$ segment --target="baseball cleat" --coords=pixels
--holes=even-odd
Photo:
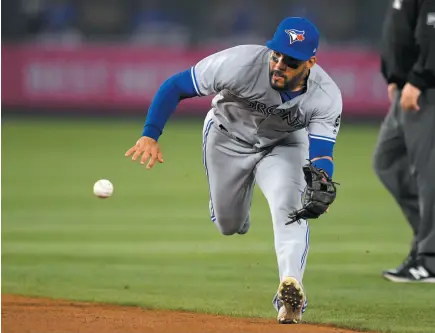
[[[300,322],[302,318],[302,312],[303,306],[305,302],[305,296],[302,287],[299,282],[295,279],[291,277],[285,277],[281,283],[278,289],[278,298],[283,305],[280,307],[277,318],[279,324],[296,324]]]

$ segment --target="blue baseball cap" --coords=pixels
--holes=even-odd
[[[266,46],[272,50],[302,61],[306,61],[316,54],[319,43],[319,33],[314,24],[307,19],[299,17],[288,17],[279,24],[273,38],[266,43]]]

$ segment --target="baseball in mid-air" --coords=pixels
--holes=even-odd
[[[106,198],[110,197],[113,193],[114,188],[112,183],[109,180],[105,179],[100,179],[94,184],[93,189],[94,195],[100,198]]]

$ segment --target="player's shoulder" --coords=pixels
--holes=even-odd
[[[329,106],[333,104],[337,105],[342,103],[342,99],[341,90],[335,82],[331,77],[320,65],[317,64],[310,70],[310,74],[308,79],[309,89],[311,92],[312,96],[311,100],[315,101],[323,106]]]
[[[251,44],[247,44],[245,45],[241,45],[233,46],[219,51],[213,54],[215,55],[232,61],[235,66],[249,66],[257,64],[261,64],[268,61],[268,55],[270,51],[266,46]]]
[[[308,77],[309,82],[313,87],[317,93],[322,93],[332,98],[336,98],[341,96],[341,92],[338,86],[328,73],[319,65],[317,64],[311,69],[309,79]]]

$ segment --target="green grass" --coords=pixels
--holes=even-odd
[[[201,122],[169,123],[161,140],[165,163],[150,171],[124,157],[124,153],[135,141],[141,130],[142,122],[96,121],[19,121],[5,120],[2,127],[2,292],[70,299],[135,304],[152,308],[172,308],[242,316],[275,317],[271,299],[277,287],[277,271],[268,206],[260,191],[256,189],[252,212],[253,227],[246,236],[222,237],[208,217],[208,191],[201,158]],[[381,270],[399,264],[408,250],[410,232],[398,208],[374,176],[371,167],[371,157],[377,133],[376,127],[359,127],[343,124],[336,148],[336,167],[335,178],[340,184],[338,198],[329,214],[311,223],[311,245],[304,282],[309,300],[309,307],[304,319],[311,322],[397,333],[434,333],[435,290],[429,285],[405,285],[389,283],[380,278]],[[115,184],[114,196],[106,201],[92,196],[92,183],[101,178],[108,178]]]

